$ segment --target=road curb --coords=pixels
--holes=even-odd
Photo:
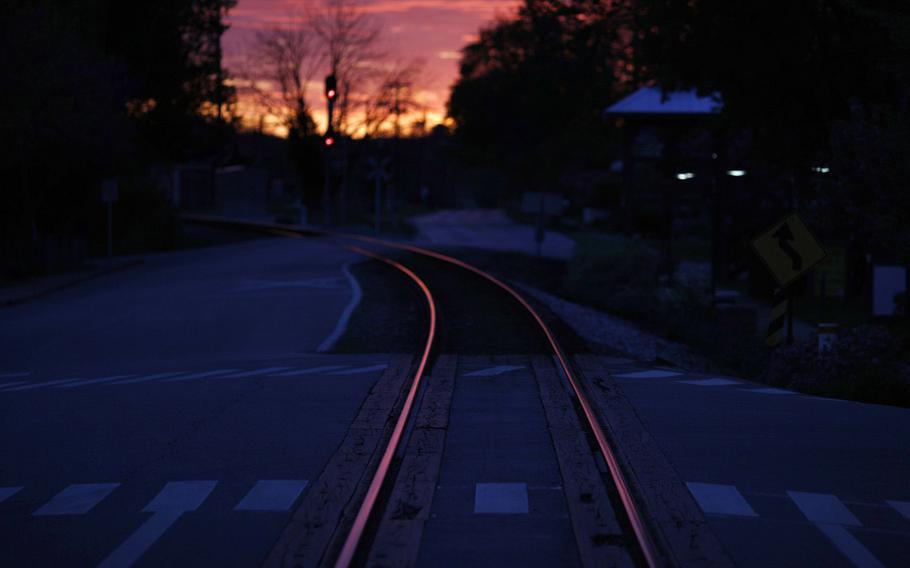
[[[51,284],[41,286],[40,283],[30,290],[12,294],[7,298],[0,289],[0,308],[25,303],[35,299],[40,298],[102,276],[122,271],[144,263],[144,258],[130,260],[113,266],[100,267],[90,272],[72,276],[73,278]]]

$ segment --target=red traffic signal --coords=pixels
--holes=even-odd
[[[334,145],[335,141],[334,137],[330,135],[326,135],[324,138],[324,143],[326,147],[330,147]]]
[[[337,89],[337,82],[334,74],[327,76],[325,80],[325,94],[326,98],[330,101],[334,101],[337,97],[338,92]]]

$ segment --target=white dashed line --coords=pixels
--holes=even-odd
[[[527,487],[526,483],[477,483],[475,487],[475,494],[474,513],[481,514],[527,514],[529,510]]]
[[[174,382],[204,378],[236,372],[239,370],[237,369],[221,369],[219,370],[215,370],[195,373],[188,375],[162,380],[161,382]]]
[[[372,372],[385,369],[389,365],[385,364],[379,364],[365,367],[361,367],[352,369],[348,369],[332,372],[326,373],[329,375],[349,375],[365,373]]]
[[[165,378],[172,377],[186,373],[186,371],[182,371],[178,372],[169,372],[161,373],[129,379],[115,381],[110,384],[114,385],[133,384]]]
[[[6,388],[12,387],[20,385],[28,384],[28,381],[18,381],[16,382],[8,383],[4,383],[0,386],[0,390],[2,390]]]
[[[280,367],[271,367],[228,374],[219,377],[220,379],[243,378],[266,375],[288,370],[294,367],[282,366]]]
[[[272,374],[272,376],[283,377],[291,377],[300,376],[338,370],[346,367],[343,365],[327,365],[329,366],[324,366],[299,370],[290,371]]]
[[[288,511],[308,484],[308,480],[261,480],[253,487],[234,509],[238,511]]]
[[[9,392],[30,390],[45,387],[75,382],[85,380],[81,378],[75,379],[64,379],[31,384],[23,386],[6,389],[3,392]]]
[[[126,375],[119,375],[94,379],[84,380],[56,386],[55,388],[73,388],[81,386],[100,383],[118,380],[119,379],[134,377],[134,374],[128,374]]]
[[[118,487],[120,483],[98,483],[96,484],[77,484],[71,485],[59,493],[43,506],[32,514],[35,516],[78,515],[89,511]]]
[[[683,373],[680,373],[671,371],[653,370],[645,371],[626,373],[614,375],[615,378],[633,379],[656,378],[665,378],[679,376]]]
[[[747,392],[754,393],[774,395],[794,395],[799,393],[789,390],[774,388],[753,388],[751,389],[741,389]]]
[[[497,366],[464,374],[465,377],[478,377],[497,376],[509,372],[527,368],[523,366],[507,365],[500,365]]]
[[[0,379],[15,378],[30,376],[33,373],[29,372],[15,372],[9,373],[0,374]]]
[[[687,482],[686,485],[704,512],[710,514],[717,514],[754,517],[758,516],[735,486],[718,484]]]
[[[708,378],[710,379],[686,380],[677,381],[675,382],[680,383],[701,386],[726,386],[738,384],[741,384],[740,381],[731,380],[722,378]]]

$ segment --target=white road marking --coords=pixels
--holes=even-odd
[[[642,378],[665,378],[679,376],[683,373],[670,371],[654,370],[648,370],[650,371],[645,371],[626,373],[614,375],[614,377],[619,378],[637,379]]]
[[[240,378],[252,377],[271,374],[277,372],[293,369],[293,367],[283,366],[278,367],[271,367],[234,373],[220,376],[219,379]]]
[[[675,381],[681,383],[700,386],[724,386],[740,384],[740,381],[731,380],[722,378],[712,378],[708,379],[688,380]]]
[[[189,380],[209,377],[219,375],[236,372],[239,370],[237,369],[221,369],[212,371],[200,372],[163,380],[160,382],[171,382]]]
[[[525,366],[507,365],[500,365],[497,366],[464,374],[465,377],[476,377],[497,376],[512,371],[526,368]]]
[[[840,500],[835,495],[792,491],[787,491],[788,496],[792,499],[808,520],[817,523],[856,526],[863,526],[860,522]]]
[[[16,381],[18,382],[6,383],[0,384],[0,390],[5,389],[3,388],[13,387],[19,385],[28,384],[28,381]]]
[[[753,388],[751,389],[741,389],[747,392],[763,394],[778,395],[794,395],[798,393],[789,390],[774,388]]]
[[[347,328],[350,318],[362,299],[362,290],[357,280],[350,272],[352,261],[345,264],[342,268],[342,270],[351,288],[352,294],[351,300],[345,308],[330,335],[324,339],[316,349],[317,352],[326,352],[332,349]]]
[[[308,480],[260,480],[254,486],[237,505],[233,510],[242,511],[288,511],[308,484]]]
[[[527,514],[529,510],[527,487],[526,483],[476,483],[475,488],[475,494],[474,513],[481,514]]]
[[[89,511],[117,488],[120,483],[100,483],[98,484],[74,484],[64,489],[38,510],[34,512],[32,516],[74,515],[83,514]]]
[[[161,373],[129,379],[116,381],[111,383],[113,385],[118,385],[139,383],[164,378],[171,377],[184,374],[187,371],[180,371],[178,372],[171,372]]]
[[[365,373],[382,370],[389,366],[386,364],[371,365],[373,366],[362,367],[331,372],[327,373],[329,375],[349,375]]]
[[[758,516],[735,486],[707,483],[687,482],[686,485],[704,512],[710,514],[717,514],[754,517]]]
[[[817,523],[817,526],[832,542],[838,550],[848,558],[853,564],[859,568],[884,568],[884,565],[857,539],[852,535],[846,527],[836,524]]]
[[[887,502],[890,506],[896,510],[904,517],[910,521],[910,502],[897,501],[893,500],[888,500]]]
[[[64,384],[84,380],[81,378],[77,378],[75,379],[67,379],[57,380],[31,384],[23,386],[6,389],[3,392],[23,391],[28,390],[50,386]]]
[[[292,377],[313,374],[345,368],[343,365],[330,365],[326,366],[323,366],[312,368],[277,373],[271,376],[286,377]]]
[[[136,376],[133,374],[128,374],[126,375],[119,375],[101,378],[80,381],[56,386],[55,388],[73,388],[81,386],[117,380]]]
[[[144,523],[100,564],[98,568],[126,568],[135,563],[178,519],[183,513],[196,510],[212,491],[217,483],[216,481],[186,481],[182,482],[169,482],[162,490],[142,511],[155,513]]]
[[[0,378],[4,379],[9,378],[17,378],[29,376],[33,373],[30,372],[15,372],[11,373],[6,373],[0,374]]]
[[[12,487],[0,487],[0,503],[1,503],[19,491],[24,487],[20,486],[14,486]]]

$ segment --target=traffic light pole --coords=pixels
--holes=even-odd
[[[325,84],[325,94],[327,101],[327,121],[326,132],[324,138],[324,161],[325,165],[324,174],[323,202],[324,216],[324,221],[326,225],[332,225],[331,164],[332,149],[335,144],[335,138],[333,126],[334,105],[338,94],[336,81],[334,73],[326,77]]]

